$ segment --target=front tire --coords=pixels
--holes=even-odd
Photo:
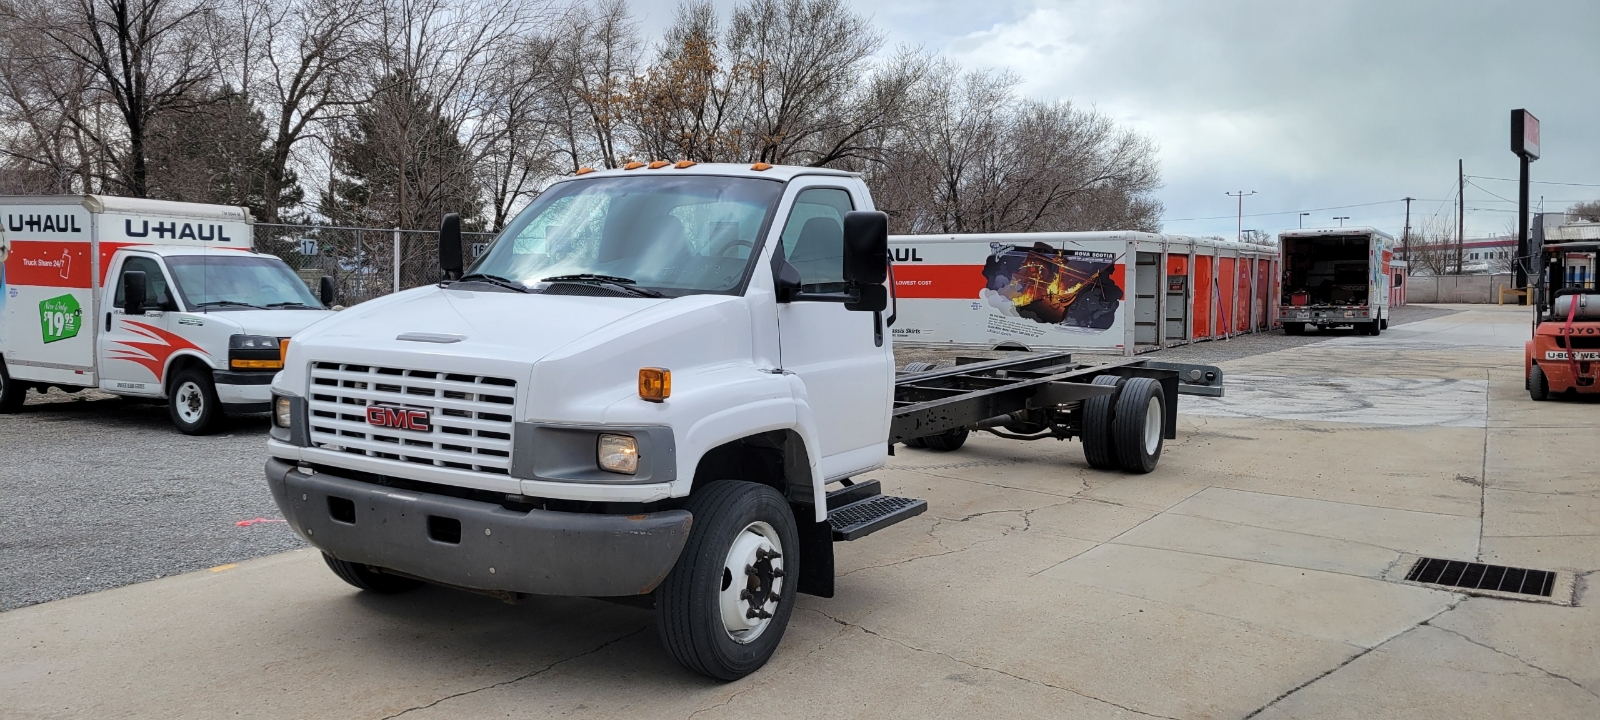
[[[207,435],[215,430],[224,414],[212,378],[208,372],[192,368],[182,371],[174,378],[169,403],[169,414],[174,425],[182,432],[189,435]]]
[[[7,414],[16,412],[24,405],[28,384],[14,381],[10,378],[3,362],[0,362],[0,414]]]
[[[376,572],[363,565],[339,560],[328,554],[323,552],[324,561],[336,575],[349,584],[361,590],[378,594],[396,594],[420,587],[423,583],[412,578]]]
[[[741,678],[764,666],[780,643],[794,604],[796,580],[799,576],[799,543],[792,512],[785,498],[771,487],[743,481],[719,480],[694,491],[686,506],[693,516],[690,535],[673,569],[656,590],[656,609],[662,642],[674,659],[691,671],[729,682]]]
[[[1108,395],[1096,396],[1083,401],[1081,437],[1086,461],[1092,467],[1098,469],[1114,469],[1117,465],[1117,454],[1115,445],[1113,424],[1118,394],[1114,392]],[[1123,384],[1123,378],[1109,374],[1095,377],[1091,384],[1116,387]]]
[[[1114,423],[1115,445],[1119,462],[1124,470],[1135,473],[1149,473],[1157,467],[1164,444],[1165,412],[1166,398],[1158,381],[1148,378],[1130,378],[1124,384],[1118,399]]]
[[[1548,380],[1541,367],[1537,364],[1532,364],[1527,381],[1527,387],[1532,401],[1547,401],[1550,395]]]

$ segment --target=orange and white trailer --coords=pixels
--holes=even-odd
[[[195,435],[210,430],[224,413],[266,412],[271,378],[281,366],[282,341],[330,313],[281,259],[251,252],[251,217],[244,208],[90,195],[0,197],[0,369],[0,412],[14,411],[23,404],[27,389],[56,387],[70,392],[90,388],[121,395],[168,401],[177,428]]]
[[[1279,260],[1275,248],[1220,240],[1173,235],[1121,231],[1107,232],[890,236],[897,304],[894,338],[898,345],[976,349],[997,348],[1107,350],[1130,355],[1188,343],[1271,329],[1275,318]]]

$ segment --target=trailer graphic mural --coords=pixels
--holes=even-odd
[[[1104,331],[1112,328],[1124,294],[1116,281],[1116,255],[1112,253],[1058,249],[1042,243],[1026,246],[991,243],[991,254],[982,269],[986,284],[981,296],[987,303],[1007,314],[1037,322],[1093,331]]]

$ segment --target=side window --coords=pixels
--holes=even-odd
[[[149,257],[131,257],[123,263],[117,283],[114,302],[119,308],[126,298],[124,278],[129,271],[141,271],[145,273],[147,286],[145,308],[149,310],[162,310],[160,300],[171,297],[165,278],[158,263]]]
[[[831,188],[816,188],[802,191],[798,196],[787,220],[781,238],[785,259],[799,271],[802,285],[806,290],[825,292],[843,290],[843,216],[854,209],[848,193],[844,190]]]

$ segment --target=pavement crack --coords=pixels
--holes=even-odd
[[[1180,720],[1169,716],[1161,715],[1144,711],[1062,686],[1016,674],[1008,671],[971,662],[941,651],[922,648],[883,634],[861,625],[837,618],[818,610],[818,614],[845,627],[853,628],[872,636],[895,644],[915,652],[935,655],[973,669],[995,673],[1023,682],[1070,693],[1074,695],[1146,717],[1161,718],[1165,720]]]
[[[1534,664],[1520,657],[1479,641],[1458,631],[1432,624],[1431,619],[1424,623],[1428,627],[1452,634],[1470,643],[1511,659],[1525,666],[1543,673],[1547,676],[1564,680],[1592,696],[1600,698],[1600,694],[1567,676],[1549,670]]]
[[[535,677],[566,663],[600,652],[610,646],[639,634],[651,626],[645,625],[635,630],[605,642],[593,648],[559,660],[554,661],[538,669],[514,678],[444,696],[424,705],[414,706],[386,716],[381,720],[392,720],[415,711],[430,709],[444,702],[480,692],[510,685]]]
[[[1453,610],[1466,600],[1466,596],[1458,596],[1450,605],[1431,616],[1353,655],[1332,668],[1292,688],[1245,716],[1242,720],[1250,720],[1276,704],[1373,652],[1396,639],[1405,635]]]

